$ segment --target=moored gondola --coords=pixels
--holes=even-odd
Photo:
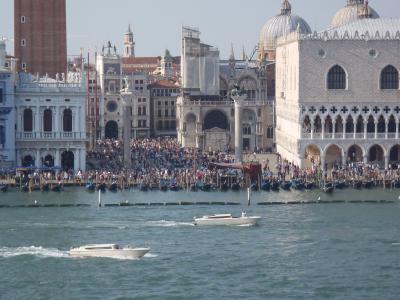
[[[270,191],[271,189],[271,183],[268,181],[264,181],[261,186],[261,189],[264,191]]]
[[[311,190],[315,188],[315,183],[313,182],[306,182],[305,185],[305,189],[307,190]]]
[[[88,182],[86,185],[86,187],[87,191],[92,192],[94,192],[96,188],[96,185],[92,182]]]
[[[60,183],[58,183],[54,185],[51,189],[53,192],[61,192],[62,190],[62,184]]]
[[[147,192],[149,190],[149,186],[145,183],[141,183],[139,186],[139,190],[143,192]]]
[[[301,180],[292,180],[291,182],[291,186],[296,190],[300,190],[300,191],[305,189],[305,185],[303,181]]]
[[[271,184],[271,190],[275,192],[279,192],[280,190],[280,185],[278,181],[273,181]]]
[[[97,190],[101,190],[99,191],[104,192],[106,191],[106,183],[103,182],[97,185]]]
[[[363,185],[363,182],[358,180],[354,180],[356,181],[353,181],[353,188],[357,189],[361,189]]]
[[[50,191],[50,184],[46,182],[42,184],[41,185],[41,191],[46,192]]]
[[[367,189],[371,189],[373,187],[374,183],[374,181],[372,180],[368,180],[363,182],[363,187]]]
[[[257,183],[252,183],[250,187],[251,191],[259,191],[259,187]]]
[[[204,183],[206,184],[203,184],[200,188],[202,191],[207,192],[211,191],[212,187],[212,185],[208,183]]]
[[[221,191],[225,192],[229,190],[229,188],[228,184],[224,182],[224,184],[223,182],[220,186],[220,191]]]
[[[108,186],[109,191],[113,192],[117,192],[118,188],[118,184],[116,182],[112,182],[109,186],[109,188]]]
[[[322,191],[328,194],[332,194],[334,190],[334,185],[331,183],[327,183],[322,187]]]
[[[292,183],[291,185],[291,182],[286,181],[282,181],[280,184],[281,189],[285,191],[290,191],[291,187]]]
[[[8,190],[8,184],[3,184],[1,185],[0,186],[0,190],[1,192],[6,193]]]
[[[238,183],[233,183],[231,186],[232,191],[240,191],[240,184]]]

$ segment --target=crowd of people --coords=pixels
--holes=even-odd
[[[87,161],[88,168],[87,171],[89,177],[96,178],[97,181],[104,181],[117,180],[121,177],[127,178],[131,181],[140,182],[145,182],[149,184],[156,184],[163,180],[168,181],[173,181],[178,184],[189,185],[199,180],[206,182],[214,181],[217,176],[224,176],[229,171],[217,170],[210,168],[210,163],[231,163],[235,161],[232,155],[222,152],[217,151],[203,152],[196,149],[190,149],[182,148],[176,138],[164,137],[166,138],[148,138],[131,140],[130,147],[130,166],[126,165],[124,161],[124,146],[122,141],[116,140],[98,140],[96,144],[96,149],[88,152]],[[241,175],[239,171],[234,175]]]

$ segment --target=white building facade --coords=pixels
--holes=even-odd
[[[15,113],[14,90],[14,74],[12,65],[14,62],[6,59],[6,48],[5,41],[0,40],[0,169],[13,167],[15,164]]]
[[[277,120],[276,139],[278,152],[286,159],[302,167],[308,167],[312,161],[319,163],[325,168],[330,168],[335,164],[358,162],[376,164],[383,168],[400,164],[399,132],[400,108],[399,74],[400,68],[400,19],[377,19],[365,17],[319,33],[309,34],[293,33],[279,39],[276,57],[276,116]],[[368,16],[368,2],[363,6]],[[354,9],[350,2],[349,9]]]
[[[69,73],[66,77],[58,75],[56,79],[34,77],[30,74],[20,73],[15,93],[16,117],[16,161],[18,166],[42,168],[59,167],[65,170],[86,170],[86,98],[87,94],[86,85],[80,73]]]

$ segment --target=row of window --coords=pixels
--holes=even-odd
[[[169,110],[167,109],[165,110],[164,111],[164,116],[167,117],[172,116],[170,117],[175,117],[176,115],[175,109],[173,109],[171,110],[171,114],[169,114]],[[162,111],[160,108],[158,111],[158,117],[163,117]]]
[[[138,115],[141,116],[146,116],[146,106],[139,106],[138,109]]]
[[[25,109],[23,113],[23,128],[24,132],[33,132],[33,111],[30,109]],[[46,109],[43,114],[43,131],[46,132],[52,132],[53,130],[53,113],[51,109]],[[62,128],[64,132],[72,132],[72,110],[70,109],[64,109],[63,114],[63,128]]]
[[[165,100],[164,105],[167,106],[169,105],[169,102],[171,106],[175,107],[175,101],[170,101],[172,102],[166,101]],[[162,102],[160,101],[157,102],[158,106],[161,106],[162,104]]]
[[[179,90],[177,89],[153,89],[152,92],[153,96],[163,97],[164,96],[169,97],[173,95],[171,94],[175,94],[179,93]]]
[[[157,123],[157,130],[176,130],[176,121],[174,120],[168,121],[170,120],[163,121],[159,120]]]
[[[327,78],[327,88],[330,90],[344,90],[348,88],[348,82],[347,75],[344,69],[340,65],[335,65],[329,70]],[[388,65],[381,71],[380,80],[380,90],[399,90],[399,73],[397,69],[392,65]]]

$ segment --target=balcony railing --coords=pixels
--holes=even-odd
[[[21,141],[22,140],[85,140],[86,138],[86,133],[84,132],[17,132],[16,135],[16,139]]]
[[[325,132],[323,137],[322,138],[322,133],[318,133],[302,132],[302,139],[317,139],[315,140],[324,139],[339,139],[337,140],[344,139],[365,139],[365,135],[364,132],[360,133],[346,133],[345,132],[344,137],[342,132],[337,132],[334,134],[329,132]],[[379,133],[375,134],[375,132],[371,133],[371,132],[366,134],[366,138],[369,139],[395,139],[397,135],[399,137],[400,133],[397,134],[392,132],[390,133]]]

